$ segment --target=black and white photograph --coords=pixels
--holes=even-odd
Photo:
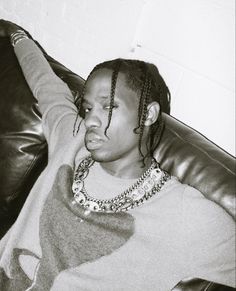
[[[235,0],[0,0],[0,291],[236,291],[236,208],[235,77]]]

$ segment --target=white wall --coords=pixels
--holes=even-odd
[[[158,66],[172,93],[172,115],[196,129],[230,153],[235,155],[235,101],[234,97],[235,91],[235,30],[234,26],[235,16],[235,0],[75,0],[0,0],[0,18],[11,20],[23,26],[38,40],[48,53],[72,70],[85,78],[94,65],[104,60],[119,57],[139,58],[153,62]]]
[[[15,22],[27,29],[40,43],[46,50],[50,54],[72,70],[85,77],[96,64],[106,59],[114,58],[127,52],[130,48],[131,41],[136,30],[137,23],[145,0],[40,0],[0,0],[0,18],[4,18]]]
[[[235,150],[235,54],[235,17],[234,0],[155,0],[147,1],[142,13],[133,45],[133,51],[128,57],[140,58],[152,61],[159,67],[172,93],[172,115],[195,128],[226,150],[234,154]]]

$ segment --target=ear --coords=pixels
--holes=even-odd
[[[144,126],[150,126],[155,123],[158,118],[160,111],[160,106],[158,102],[155,101],[151,103],[147,106],[147,112],[146,119],[144,124],[146,125]]]

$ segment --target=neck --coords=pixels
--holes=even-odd
[[[104,162],[100,162],[101,167],[108,173],[113,176],[125,179],[136,179],[138,178],[150,167],[152,159],[151,157],[147,157],[146,159],[145,157],[145,165],[143,162],[143,158],[139,158],[135,160],[132,160],[132,162],[122,163],[120,161]]]

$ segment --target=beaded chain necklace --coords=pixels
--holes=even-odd
[[[82,206],[85,210],[85,215],[89,215],[91,211],[97,212],[101,212],[112,213],[126,211],[135,207],[139,206],[149,199],[161,190],[162,186],[170,179],[170,175],[166,172],[160,169],[158,164],[155,159],[153,159],[151,165],[135,183],[125,191],[111,199],[98,199],[94,198],[88,194],[85,188],[84,181],[88,175],[90,167],[96,162],[89,156],[80,162],[74,176],[74,180],[72,186],[72,191],[74,195],[73,204],[78,204]]]

